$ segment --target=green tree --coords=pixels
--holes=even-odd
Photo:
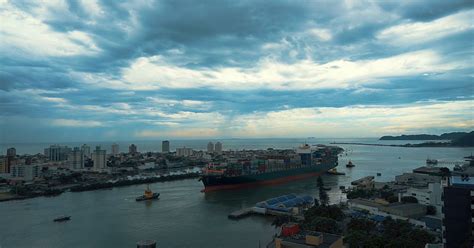
[[[382,223],[382,231],[376,232],[375,223],[368,220],[362,219],[353,219],[348,225],[348,232],[344,240],[351,247],[378,247],[397,248],[404,247],[423,248],[426,243],[432,243],[436,238],[424,230],[416,228],[414,228],[408,221],[394,220],[388,216]]]
[[[303,225],[304,229],[314,231],[332,233],[337,234],[341,232],[341,231],[336,221],[333,219],[322,217],[317,217],[313,218],[309,221],[305,221]]]
[[[365,243],[366,243],[368,238],[366,233],[362,231],[358,230],[354,230],[345,235],[345,236],[343,241],[351,247],[364,247]]]
[[[416,198],[412,196],[405,196],[401,198],[401,201],[404,203],[418,203],[418,202],[417,198]]]
[[[319,198],[321,205],[328,205],[329,203],[329,197],[327,193],[324,189],[320,188],[319,191]]]
[[[392,197],[393,195],[394,197],[394,193],[388,190],[381,190],[380,193],[380,197],[388,201],[388,198]]]
[[[376,191],[371,189],[372,190],[360,189],[353,189],[347,193],[347,197],[348,199],[363,198],[369,198],[375,195]]]
[[[330,218],[338,221],[343,220],[345,216],[344,213],[340,207],[336,205],[332,205],[326,206],[320,205],[322,206],[314,206],[306,211],[304,215],[305,219],[306,220],[310,220],[317,217],[321,217]]]
[[[318,176],[317,181],[317,187],[320,189],[324,187],[324,183],[323,180],[321,176]]]
[[[355,218],[351,219],[347,226],[347,229],[352,231],[352,230],[356,231],[360,231],[365,233],[369,233],[373,231],[375,228],[376,224],[372,221],[367,219],[361,218]]]
[[[374,248],[383,248],[387,242],[383,240],[383,238],[379,235],[367,235],[367,233],[360,230],[355,230],[347,234],[344,238],[344,243],[349,244],[350,247],[363,248],[369,247]]]
[[[323,180],[321,176],[318,176],[317,180],[317,184],[319,191],[319,200],[322,206],[323,205],[328,205],[329,203],[329,197],[327,193],[325,192],[324,188],[324,184]]]
[[[389,203],[399,202],[398,201],[398,197],[394,195],[391,196],[386,199]]]
[[[279,227],[286,223],[294,221],[294,219],[290,216],[277,216],[272,223],[273,226],[278,227]]]
[[[429,205],[427,206],[427,210],[426,214],[429,215],[435,215],[436,213],[436,207],[432,206],[433,205]]]
[[[320,206],[320,204],[318,200],[319,199],[314,198],[314,206]]]

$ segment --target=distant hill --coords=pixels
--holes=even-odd
[[[454,145],[454,141],[457,140],[461,139],[465,137],[466,140],[459,141],[459,142],[464,143],[468,142],[469,138],[469,137],[473,138],[472,135],[474,135],[474,131],[473,131],[469,133],[465,132],[458,132],[444,133],[440,135],[419,134],[415,135],[411,135],[389,136],[384,136],[379,139],[382,140],[449,140],[453,141],[453,145]]]
[[[452,145],[454,146],[458,146],[473,147],[474,145],[474,131],[471,132],[466,134],[456,139],[452,140]]]

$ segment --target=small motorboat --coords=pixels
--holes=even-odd
[[[352,168],[356,166],[351,162],[351,161],[350,159],[349,161],[346,165],[347,168]]]
[[[147,189],[145,190],[144,195],[140,196],[136,198],[136,201],[140,201],[153,200],[158,199],[160,195],[159,193],[154,193],[150,190],[149,185],[147,185]]]
[[[61,216],[59,217],[54,219],[54,222],[60,222],[69,221],[71,218],[71,216]]]
[[[381,176],[381,173],[377,173],[377,176]]]

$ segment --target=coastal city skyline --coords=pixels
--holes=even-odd
[[[2,72],[0,88],[1,142],[60,142],[74,140],[125,140],[191,138],[345,137],[371,137],[407,133],[423,133],[438,134],[450,131],[468,131],[474,127],[472,115],[472,58],[473,10],[471,1],[446,1],[382,2],[346,1],[337,3],[316,1],[229,2],[199,3],[152,1],[115,3],[104,1],[47,1],[40,3],[24,1],[2,1],[0,26],[2,34],[0,65]]]

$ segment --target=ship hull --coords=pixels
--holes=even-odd
[[[250,175],[234,176],[204,175],[203,175],[201,179],[205,187],[202,191],[205,192],[235,189],[253,187],[264,185],[277,184],[318,176],[337,166],[337,162],[334,163],[322,164],[314,166],[286,170],[273,172],[269,172]]]

